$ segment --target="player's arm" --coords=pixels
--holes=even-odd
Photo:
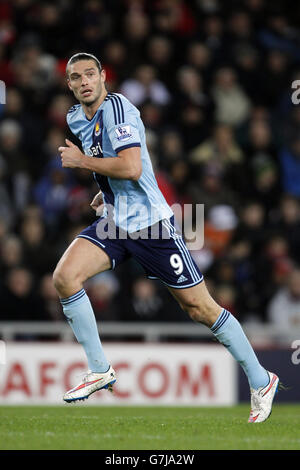
[[[77,146],[67,139],[66,140],[66,147],[59,147],[59,152],[61,153],[62,165],[65,168],[83,168],[111,178],[122,179],[126,179],[136,181],[140,178],[142,171],[141,152],[140,147],[130,147],[120,151],[117,157],[96,158],[85,155],[81,151]]]
[[[126,179],[136,181],[140,178],[142,172],[141,151],[140,147],[130,147],[119,152],[117,157],[97,158],[84,155],[82,162],[84,168],[109,177],[119,179]]]

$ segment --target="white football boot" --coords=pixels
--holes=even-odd
[[[68,403],[86,399],[93,393],[97,391],[102,389],[106,389],[112,392],[113,390],[113,385],[116,381],[116,376],[115,372],[111,366],[106,373],[96,373],[89,371],[87,373],[79,384],[71,390],[67,391],[63,397],[63,400]]]
[[[257,423],[265,421],[270,415],[272,410],[272,405],[275,394],[278,388],[279,383],[279,379],[277,375],[269,371],[268,374],[270,379],[268,385],[264,387],[260,387],[258,390],[250,388],[251,394],[251,407],[250,416],[247,423]]]

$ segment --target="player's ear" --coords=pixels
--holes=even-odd
[[[72,91],[72,88],[70,83],[70,79],[68,77],[67,79],[67,84],[70,90]]]
[[[106,80],[106,72],[103,68],[100,73],[102,83],[103,81],[103,84]]]

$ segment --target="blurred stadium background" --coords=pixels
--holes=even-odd
[[[65,117],[74,100],[66,86],[65,68],[68,57],[79,51],[91,52],[99,58],[107,72],[108,91],[124,93],[139,109],[146,127],[148,146],[159,185],[169,204],[205,204],[205,243],[203,249],[192,252],[214,298],[240,320],[266,366],[278,371],[284,381],[295,386],[282,400],[299,401],[297,366],[300,337],[300,107],[292,103],[292,82],[300,78],[300,4],[286,0],[190,0],[98,0],[76,1],[0,0],[0,79],[6,84],[6,104],[0,107],[0,338],[7,343],[7,367],[1,370],[0,394],[5,401],[25,402],[30,397],[28,381],[35,381],[34,374],[44,374],[38,400],[46,401],[54,382],[54,364],[64,353],[77,361],[73,369],[82,367],[82,353],[73,342],[72,333],[64,318],[52,281],[52,273],[58,260],[75,235],[95,219],[89,204],[97,191],[90,172],[62,169],[57,149],[67,136],[76,142],[67,127]],[[103,341],[121,356],[115,358],[123,372],[130,367],[120,360],[130,345],[134,348],[130,362],[140,353],[146,367],[153,350],[166,357],[170,344],[194,348],[190,362],[203,355],[200,383],[195,382],[192,395],[197,397],[201,381],[209,378],[209,351],[220,352],[208,330],[191,322],[160,283],[147,280],[137,263],[129,261],[117,270],[96,276],[85,285],[93,305]],[[236,384],[226,404],[249,398],[245,378],[230,362],[228,376]],[[228,353],[224,350],[212,366],[219,380],[226,372]],[[168,364],[160,365],[158,357],[152,372],[161,380],[158,390],[165,390]],[[44,355],[45,369],[26,370],[30,362]],[[188,381],[188,373],[177,360],[178,372]],[[204,403],[215,403],[209,385]],[[149,400],[159,401],[161,395],[150,389]]]

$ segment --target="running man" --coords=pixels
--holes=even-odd
[[[86,53],[77,53],[69,59],[66,69],[68,86],[79,103],[71,108],[67,115],[67,121],[72,133],[82,141],[83,152],[69,140],[59,148],[63,168],[83,168],[92,171],[100,189],[91,204],[98,216],[104,204],[104,213],[93,224],[82,231],[71,244],[60,260],[54,272],[54,282],[66,317],[78,341],[83,347],[87,357],[89,370],[80,384],[66,393],[63,398],[67,402],[82,400],[94,392],[103,388],[112,389],[116,376],[104,353],[91,304],[83,286],[85,281],[98,273],[112,269],[130,257],[135,258],[143,267],[150,278],[159,279],[164,283],[182,308],[194,321],[206,325],[217,339],[225,346],[242,367],[248,378],[251,394],[251,410],[248,422],[256,423],[265,421],[271,413],[273,399],[280,380],[275,374],[264,369],[259,362],[237,319],[214,301],[208,292],[203,277],[187,249],[184,241],[174,226],[174,216],[157,185],[145,141],[145,130],[138,110],[121,94],[107,92],[105,85],[106,73],[97,57]],[[104,237],[101,222],[112,219],[115,226],[114,236]],[[138,213],[130,212],[130,208],[137,203],[144,209]],[[157,227],[158,237],[150,238],[152,227]],[[127,202],[126,211],[122,206],[125,197]],[[149,236],[131,237],[142,233]],[[109,206],[114,208],[113,214],[108,210]]]

